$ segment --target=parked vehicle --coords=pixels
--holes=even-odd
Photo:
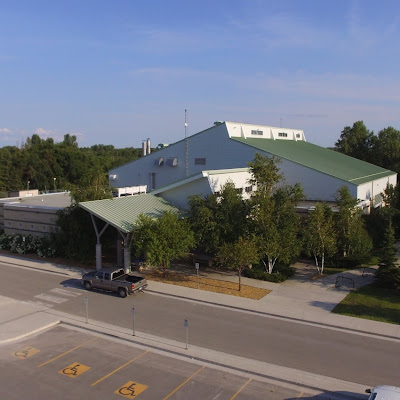
[[[400,388],[398,387],[386,385],[381,385],[374,387],[372,390],[367,388],[366,393],[371,393],[367,400],[400,400]]]
[[[82,284],[87,290],[98,289],[109,291],[116,292],[123,298],[130,294],[140,291],[143,291],[147,286],[147,282],[146,278],[139,274],[133,273],[126,274],[122,268],[116,269],[103,269],[87,273],[82,276]]]

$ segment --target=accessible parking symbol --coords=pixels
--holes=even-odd
[[[117,390],[114,393],[118,394],[127,398],[134,398],[144,391],[149,387],[132,381],[129,381]]]
[[[90,369],[91,367],[78,363],[74,363],[59,371],[59,373],[68,376],[72,378],[76,378],[76,377]]]

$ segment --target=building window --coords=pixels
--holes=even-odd
[[[206,165],[206,158],[195,158],[195,165]]]
[[[278,135],[280,137],[286,137],[289,135],[285,132],[279,132]]]
[[[300,138],[300,133],[297,133],[296,136],[296,138]]]
[[[263,131],[256,129],[258,130],[251,130],[251,135],[263,135]]]
[[[245,187],[245,192],[247,193],[251,193],[253,190],[252,186],[247,186],[249,187]]]
[[[243,188],[235,188],[236,193],[238,194],[242,194],[243,192]]]

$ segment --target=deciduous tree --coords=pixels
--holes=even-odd
[[[136,228],[133,233],[132,248],[136,255],[144,254],[148,262],[154,265],[159,265],[162,267],[164,276],[172,260],[186,255],[194,244],[194,238],[192,233],[186,220],[179,219],[178,215],[170,212],[165,212],[158,218],[153,218],[143,214],[139,216],[138,222]]]
[[[305,228],[304,241],[307,253],[314,256],[316,266],[319,274],[323,274],[326,257],[333,256],[336,251],[336,234],[334,228],[333,214],[331,208],[325,203],[317,203],[314,210],[310,212]]]
[[[234,269],[238,272],[239,290],[241,292],[241,275],[244,269],[259,261],[259,252],[257,240],[252,237],[247,238],[243,237],[239,237],[238,241],[224,244],[218,251],[217,259],[226,269]]]
[[[261,155],[257,153],[253,162],[249,163],[250,170],[252,177],[249,182],[257,188],[249,201],[250,207],[250,211],[248,220],[249,230],[255,234],[258,239],[260,252],[262,253],[262,261],[264,264],[267,272],[271,274],[278,258],[284,262],[288,262],[299,254],[301,244],[298,236],[299,230],[299,217],[296,212],[295,208],[297,204],[303,197],[303,192],[301,186],[297,184],[292,186],[282,184],[282,176],[277,165],[279,161],[276,159]]]

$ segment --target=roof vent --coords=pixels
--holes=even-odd
[[[166,163],[169,167],[170,166],[176,167],[178,164],[178,158],[176,157],[171,157],[167,159]]]
[[[112,180],[116,180],[117,179],[117,175],[109,175],[109,179]]]
[[[223,124],[223,121],[218,121],[214,122],[214,125],[217,126]]]
[[[164,164],[164,158],[162,157],[160,157],[155,160],[155,165],[159,166],[163,166]]]

